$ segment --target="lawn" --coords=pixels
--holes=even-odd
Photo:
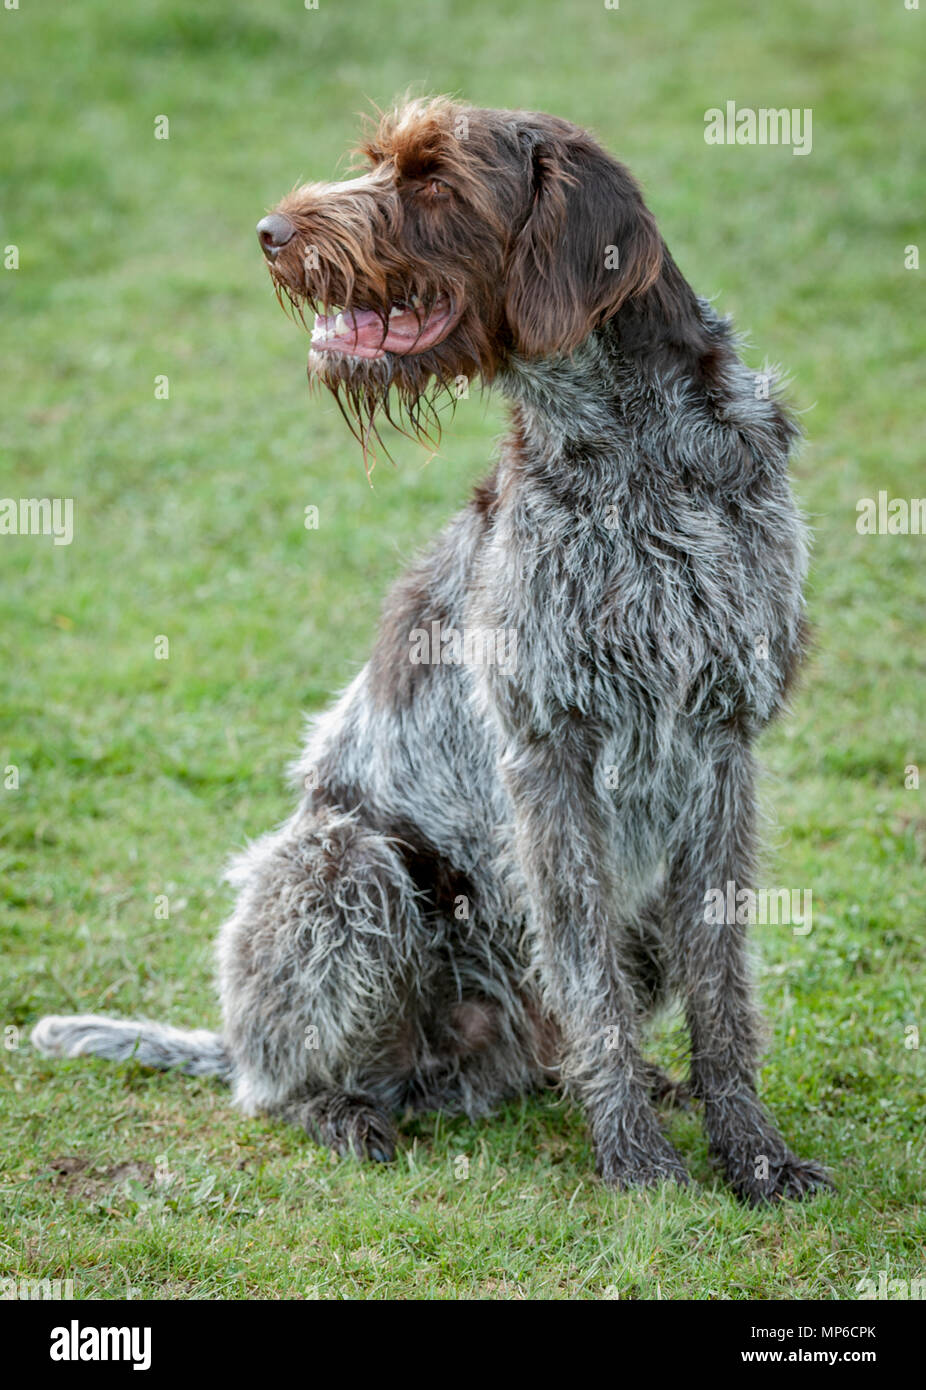
[[[926,1277],[924,1213],[924,1029],[926,536],[857,534],[857,500],[922,494],[923,279],[904,252],[921,237],[925,131],[919,112],[924,13],[856,0],[786,0],[774,5],[526,0],[358,0],[306,10],[299,0],[140,0],[24,3],[0,14],[0,247],[19,247],[19,268],[0,269],[3,410],[0,495],[75,498],[74,543],[0,535],[0,1018],[6,1046],[0,1053],[0,1278],[73,1280],[74,1297],[265,1298],[851,1298],[860,1279]],[[837,1191],[803,1206],[742,1210],[710,1170],[698,1117],[678,1112],[665,1119],[695,1178],[689,1190],[615,1194],[596,1183],[581,1119],[557,1100],[519,1104],[480,1124],[431,1118],[406,1128],[398,1162],[387,1169],[333,1161],[283,1124],[239,1118],[220,1085],[95,1061],[52,1063],[31,1052],[27,1029],[42,1012],[103,1011],[216,1027],[211,941],[231,898],[220,877],[227,854],[288,813],[284,768],[298,746],[303,713],[318,708],[366,659],[385,586],[485,472],[503,408],[477,391],[459,405],[436,458],[398,436],[368,485],[361,458],[332,402],[307,394],[304,334],[276,308],[253,224],[296,180],[335,174],[362,112],[412,86],[490,105],[548,109],[589,126],[636,171],[682,271],[747,333],[749,362],[781,361],[808,437],[793,478],[816,535],[809,601],[817,645],[791,715],[763,741],[770,829],[765,881],[813,891],[813,931],[757,928],[763,999],[770,1025],[763,1093],[797,1150],[830,1163]],[[812,108],[813,150],[705,144],[704,113],[731,98],[741,106]],[[684,1038],[671,1017],[651,1040],[651,1054],[680,1069]],[[302,525],[308,505],[319,507],[318,530]],[[155,139],[156,117],[168,116],[169,139]]]

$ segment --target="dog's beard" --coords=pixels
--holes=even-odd
[[[371,360],[310,350],[308,357],[309,384],[323,386],[332,393],[353,434],[361,445],[368,473],[375,462],[378,449],[390,457],[378,426],[383,418],[395,429],[432,448],[438,447],[441,430],[440,409],[454,406],[460,394],[460,382],[467,383],[472,372],[454,371],[462,364],[449,362],[439,348],[414,356],[399,356],[389,353]]]
[[[368,477],[380,453],[391,457],[379,429],[382,421],[433,450],[439,446],[442,416],[466,393],[474,376],[490,380],[494,365],[489,346],[493,338],[483,329],[480,312],[466,311],[462,286],[444,290],[422,284],[415,295],[418,309],[410,311],[411,291],[401,309],[383,293],[358,292],[356,278],[349,281],[343,273],[315,285],[293,288],[293,273],[278,265],[270,269],[278,299],[313,336],[307,367],[310,385],[326,387],[333,395],[354,437],[360,442]],[[418,351],[418,345],[442,317],[447,335]],[[363,299],[367,307],[338,307],[347,301]],[[413,312],[417,314],[420,328],[416,337]],[[404,350],[389,350],[395,340]],[[360,351],[350,351],[354,342]]]
[[[380,452],[391,457],[379,429],[383,420],[400,432],[433,449],[438,447],[441,431],[441,412],[454,405],[478,369],[477,362],[464,360],[453,344],[453,330],[447,339],[421,352],[398,353],[387,351],[373,357],[361,357],[346,351],[335,352],[310,348],[307,365],[308,379],[312,387],[325,387],[331,392],[351,431],[361,445],[368,477]],[[308,300],[274,277],[275,288],[280,302],[310,333],[316,309],[328,307]]]

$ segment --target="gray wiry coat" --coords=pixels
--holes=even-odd
[[[691,1038],[691,1091],[702,1103],[712,1154],[746,1200],[801,1194],[825,1183],[821,1168],[790,1153],[754,1092],[758,1033],[741,925],[706,922],[705,894],[729,883],[751,888],[755,866],[754,737],[781,707],[804,645],[805,533],[788,488],[787,463],[795,432],[780,404],[738,360],[727,324],[693,296],[661,244],[629,175],[574,128],[545,117],[473,112],[469,142],[450,167],[491,189],[498,159],[511,160],[510,201],[522,158],[533,157],[519,218],[532,266],[559,252],[544,215],[544,180],[553,181],[549,216],[567,216],[578,269],[561,273],[566,318],[587,262],[581,206],[583,178],[636,212],[625,242],[642,246],[635,289],[607,305],[603,288],[563,349],[539,350],[551,316],[511,258],[506,322],[486,283],[468,291],[483,317],[461,321],[467,352],[511,401],[512,423],[493,474],[388,598],[374,655],[333,708],[314,721],[297,771],[300,805],[283,827],[253,844],[232,869],[238,903],[219,940],[222,1036],[92,1018],[42,1020],[33,1036],[48,1052],[93,1052],[227,1075],[244,1110],[283,1113],[335,1148],[386,1160],[394,1152],[394,1117],[406,1107],[482,1113],[506,1096],[561,1082],[585,1109],[602,1177],[617,1184],[686,1178],[682,1160],[663,1135],[652,1102],[667,1083],[640,1055],[641,1024],[666,997],[681,998]],[[365,182],[293,194],[268,231],[284,248],[334,196],[350,207],[355,255],[375,260],[377,237],[362,230],[382,202],[393,242],[402,226],[403,171],[378,148],[376,172]],[[501,661],[413,662],[410,652],[421,631],[503,640]],[[355,393],[393,380],[394,360],[326,364],[327,382]],[[444,139],[447,113],[416,111],[396,127],[407,145],[426,117]],[[443,344],[424,364],[436,377],[454,369]],[[453,241],[446,228],[439,250],[452,270]],[[381,296],[365,260],[339,298],[366,275]],[[491,336],[498,350],[490,371],[483,360]]]

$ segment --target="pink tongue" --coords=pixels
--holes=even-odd
[[[316,326],[322,334],[329,335],[329,341],[349,346],[379,348],[383,342],[384,332],[383,321],[375,311],[361,309],[341,314],[344,326],[342,332],[337,332],[335,327],[337,315],[319,315],[316,320]]]
[[[318,315],[312,335],[312,347],[320,351],[342,351],[363,357],[377,357],[388,351],[400,354],[421,352],[446,335],[450,321],[448,304],[441,299],[422,320],[414,308],[408,308],[388,319],[384,330],[383,321],[373,309],[359,309],[345,312],[340,316],[344,327],[337,331],[337,315]]]

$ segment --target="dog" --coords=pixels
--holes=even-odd
[[[298,186],[257,227],[276,293],[299,313],[315,309],[308,374],[333,393],[367,454],[376,450],[381,418],[431,438],[442,396],[457,400],[476,379],[508,398],[511,424],[492,474],[388,596],[371,659],[330,709],[314,720],[294,774],[300,801],[289,820],[241,853],[229,873],[238,897],[217,945],[222,1034],[89,1016],[41,1019],[31,1036],[45,1054],[91,1054],[226,1078],[244,1112],[282,1115],[334,1150],[385,1162],[393,1156],[401,1113],[433,1109],[479,1117],[509,1098],[557,1085],[583,1107],[602,1180],[618,1186],[688,1180],[684,1163],[661,1129],[654,1101],[673,1087],[640,1053],[645,1021],[668,1000],[681,1000],[690,1037],[690,1094],[701,1103],[711,1155],[738,1196],[748,1202],[800,1197],[830,1185],[824,1168],[791,1152],[756,1095],[759,1031],[743,923],[709,921],[707,894],[753,883],[757,851],[754,740],[784,705],[805,649],[806,531],[788,485],[788,459],[799,433],[777,394],[741,362],[731,328],[682,278],[630,173],[582,129],[550,115],[480,109],[442,98],[404,102],[382,115],[359,149],[365,167],[346,181]]]

